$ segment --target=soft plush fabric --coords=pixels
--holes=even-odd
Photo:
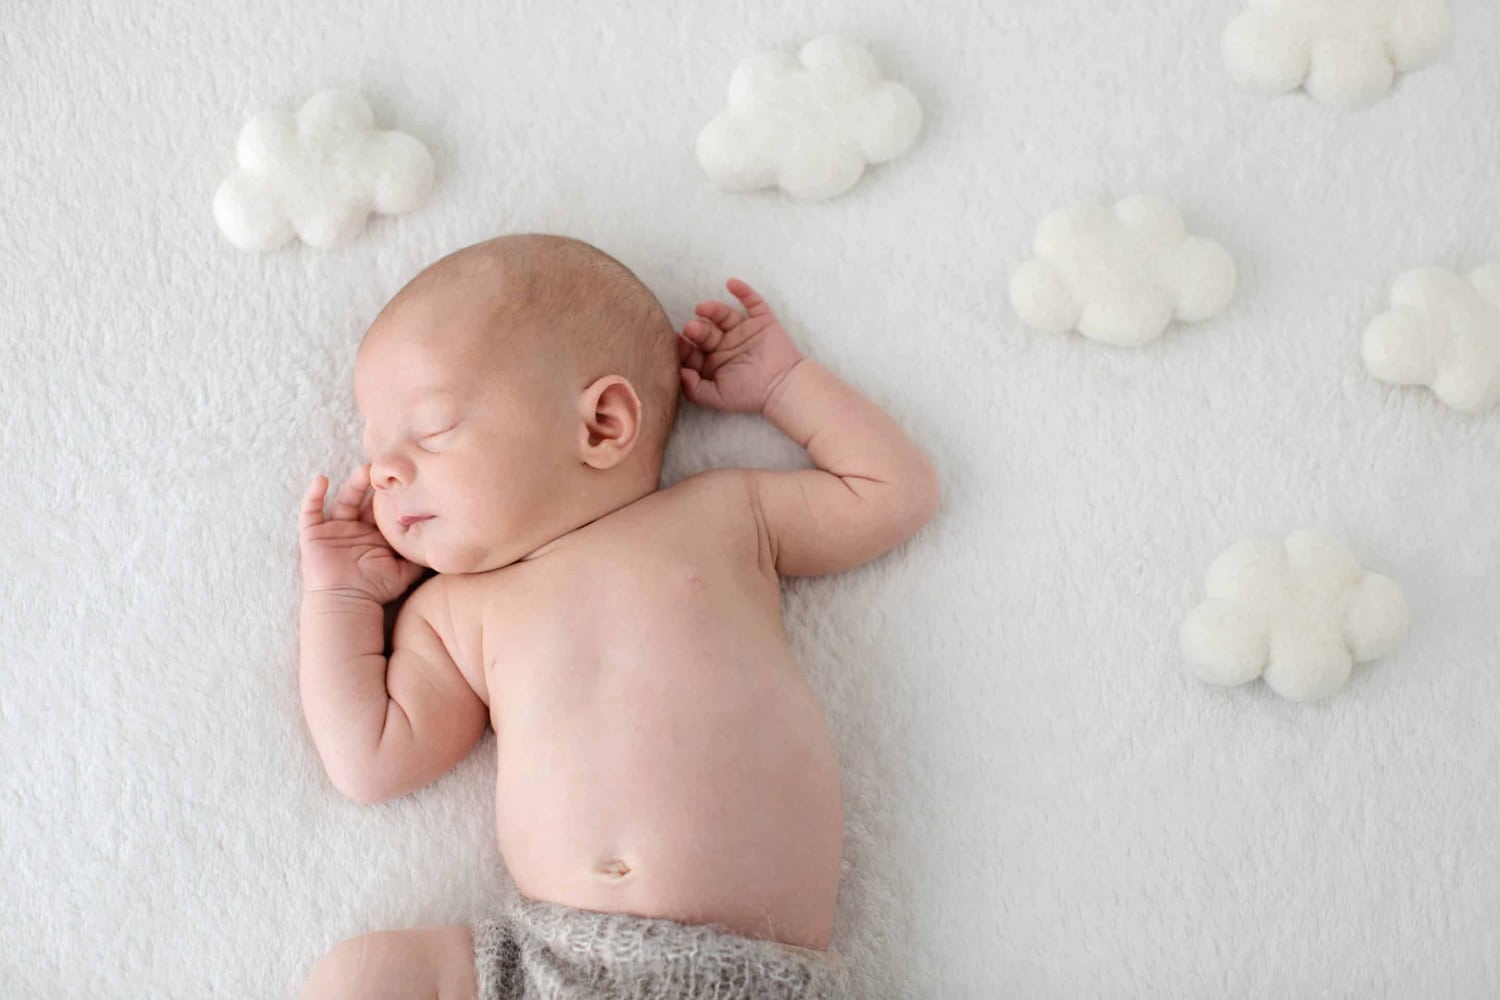
[[[1059,332],[1075,329],[1091,339],[1120,346],[1136,346],[1160,336],[1174,317],[1183,321],[1205,320],[1223,310],[1233,295],[1237,275],[1232,258],[1220,244],[1188,234],[1178,209],[1162,198],[1135,195],[1108,208],[1092,202],[1051,213],[1039,223],[1033,244],[1035,256],[1020,267],[1009,284],[1011,301],[1024,322],[1043,330]]]
[[[590,240],[637,271],[680,325],[733,274],[762,291],[806,351],[884,407],[928,450],[943,479],[943,509],[910,543],[853,573],[785,582],[783,612],[792,649],[825,711],[842,767],[846,856],[833,943],[851,964],[856,996],[875,998],[1433,997],[1488,1000],[1500,994],[1500,796],[1490,794],[1500,753],[1500,414],[1467,415],[1365,371],[1360,341],[1396,276],[1419,261],[1463,273],[1496,256],[1500,4],[1456,3],[1453,52],[1359,116],[1238,88],[1223,70],[1217,43],[1238,5],[1194,0],[911,3],[907,0],[625,4],[262,0],[237,4],[8,2],[0,47],[0,452],[7,460],[0,501],[0,998],[289,998],[337,940],[379,929],[481,920],[506,882],[495,845],[493,736],[441,781],[384,806],[345,802],[324,775],[303,721],[296,685],[297,504],[314,474],[343,477],[360,457],[350,376],[357,340],[383,304],[427,262],[497,232],[554,231]],[[1186,673],[1177,635],[1213,559],[1237,539],[1281,537],[1306,524],[1338,534],[1369,567],[1399,581],[1414,623],[1406,640],[1322,702],[1290,703],[1263,685],[1207,686]],[[830,30],[855,37],[924,104],[920,140],[834,200],[722,191],[701,172],[692,145],[747,51],[793,50]],[[1127,351],[1028,329],[1008,303],[1007,282],[1052,208],[1140,191],[1169,195],[1195,232],[1232,250],[1240,281],[1226,311]],[[431,200],[334,248],[245,253],[223,238],[209,209],[245,120],[331,86],[364,94],[380,127],[407,131],[434,154]],[[684,408],[667,457],[667,482],[716,465],[800,466],[799,451],[762,419]]]
[[[582,910],[510,893],[500,906],[474,928],[475,970],[480,1000],[847,1000],[848,971],[839,955],[738,936],[708,925],[693,925],[625,913]]]
[[[775,186],[794,197],[812,200],[825,199],[844,193],[859,180],[867,164],[884,162],[901,154],[915,141],[921,125],[921,108],[914,94],[900,83],[885,79],[867,48],[857,39],[831,35],[813,39],[802,46],[795,56],[783,51],[756,52],[740,62],[729,82],[728,107],[705,126],[696,142],[696,158],[710,178],[726,189],[740,191]]]
[[[1321,103],[1356,110],[1370,105],[1389,91],[1397,74],[1417,70],[1441,58],[1452,36],[1452,24],[1445,0],[1249,0],[1246,9],[1230,24],[1223,37],[1223,54],[1234,79],[1272,95],[1301,87]]]
[[[1236,543],[1216,559],[1207,573],[1207,600],[1192,611],[1180,631],[1184,655],[1192,672],[1205,682],[1235,686],[1262,676],[1273,692],[1296,701],[1326,697],[1345,683],[1355,662],[1365,662],[1389,654],[1406,634],[1410,613],[1398,586],[1388,576],[1364,571],[1345,543],[1325,533],[1304,529],[1281,541],[1255,540]]]
[[[1444,404],[1467,413],[1482,413],[1500,404],[1500,263],[1474,269],[1466,279],[1439,267],[1415,268],[1399,277],[1391,290],[1391,309],[1377,317],[1364,331],[1362,350],[1367,369],[1378,378],[1394,384],[1428,386]]]
[[[421,142],[399,131],[376,129],[370,105],[356,92],[332,90],[310,96],[294,116],[283,111],[265,111],[244,124],[235,147],[238,167],[220,186],[214,200],[215,217],[226,238],[244,250],[272,250],[296,236],[314,247],[327,248],[362,233],[370,213],[393,214],[412,210],[428,198],[433,178],[433,160]]]

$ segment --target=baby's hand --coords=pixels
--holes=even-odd
[[[774,388],[803,357],[765,301],[744,282],[732,277],[725,286],[742,303],[749,316],[744,316],[731,306],[716,301],[700,302],[696,308],[697,317],[687,323],[677,339],[683,391],[693,404],[730,412],[762,412]]]
[[[299,539],[304,593],[323,591],[367,597],[383,606],[396,600],[422,576],[424,568],[397,555],[375,525],[369,479],[370,466],[366,463],[351,473],[334,499],[328,520],[324,518],[324,498],[329,481],[319,474],[305,493],[299,520]]]

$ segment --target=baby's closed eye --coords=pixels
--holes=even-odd
[[[441,443],[458,428],[456,424],[443,430],[430,433],[423,436],[419,439],[424,450],[428,450],[427,445],[433,443]]]

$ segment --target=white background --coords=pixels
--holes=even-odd
[[[0,491],[0,994],[9,997],[289,997],[327,947],[358,932],[478,918],[503,877],[493,841],[493,739],[442,781],[386,807],[342,802],[316,761],[296,697],[297,499],[319,471],[341,480],[359,456],[349,377],[357,339],[380,305],[426,262],[497,232],[542,230],[586,238],[637,270],[679,323],[735,274],[763,290],[805,349],[893,412],[933,456],[946,483],[943,513],[904,548],[850,575],[787,583],[786,627],[832,727],[845,773],[847,860],[835,939],[872,997],[1490,997],[1500,994],[1500,413],[1468,417],[1364,374],[1357,339],[1402,269],[1428,263],[1464,271],[1500,257],[1500,6],[1456,0],[1452,51],[1359,115],[1237,89],[1222,68],[1218,38],[1241,5],[1230,0],[700,3],[11,2],[0,9],[0,332],[5,473]],[[1279,537],[1303,525],[1331,530],[1405,589],[1414,622],[1408,641],[1323,704],[1283,703],[1261,686],[1211,690],[1182,675],[1176,633],[1214,556],[1241,537]],[[917,146],[831,203],[717,192],[691,157],[740,57],[835,30],[859,37],[924,106]],[[365,92],[383,126],[409,130],[434,149],[440,176],[431,202],[339,249],[243,254],[217,234],[210,206],[245,118],[336,84]],[[1162,193],[1239,262],[1240,289],[1225,315],[1131,351],[1022,329],[1004,292],[1042,214],[1078,199]],[[762,420],[686,409],[669,456],[668,480],[719,464],[795,465],[799,453]]]

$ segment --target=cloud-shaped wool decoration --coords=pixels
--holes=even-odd
[[[1348,547],[1334,537],[1315,531],[1298,531],[1282,541],[1248,540],[1231,546],[1212,563],[1207,576],[1207,600],[1192,611],[1181,628],[1180,641],[1189,669],[1204,682],[1235,686],[1261,676],[1278,695],[1298,701],[1324,697],[1344,685],[1355,662],[1366,662],[1391,652],[1405,636],[1409,622],[1408,607],[1398,586],[1388,577],[1364,571]]]
[[[267,251],[297,236],[314,247],[327,247],[349,240],[363,231],[370,213],[394,214],[417,208],[430,194],[434,172],[433,159],[421,142],[404,132],[376,130],[372,109],[358,93],[330,89],[308,99],[294,117],[283,111],[268,111],[251,118],[240,131],[236,148],[238,169],[222,182],[213,201],[216,221],[227,238],[241,249]]]
[[[1137,346],[1160,336],[1172,319],[1199,321],[1221,312],[1232,298],[1236,282],[1236,266],[1227,251],[1217,243],[1188,235],[1177,208],[1156,197],[1138,196],[1119,201],[1112,210],[1091,202],[1050,214],[1037,226],[1033,257],[1016,272],[1009,286],[1011,302],[1022,319],[1033,327],[1057,333],[1075,329],[1091,339],[1120,346]]]
[[[1309,95],[1325,104],[1351,109],[1370,105],[1389,90],[1397,72],[1408,72],[1436,62],[1446,48],[1453,28],[1444,0],[1250,0],[1246,9],[1231,23],[1221,41],[1225,61],[1234,79],[1267,93],[1280,93],[1303,86]]]
[[[1437,267],[1410,269],[1398,278],[1391,292],[1392,309],[1376,318],[1363,332],[1362,353],[1367,369],[1377,378],[1397,385],[1426,385],[1445,405],[1469,413],[1480,413],[1500,404],[1500,262],[1477,269],[1464,278]]]
[[[921,127],[922,112],[914,95],[900,84],[884,79],[870,52],[860,42],[841,36],[824,36],[805,43],[795,57],[782,51],[753,54],[741,62],[729,81],[728,109],[709,122],[698,135],[695,152],[699,163],[713,181],[725,189],[741,191],[777,186],[793,197],[812,200],[836,197],[849,189],[861,178],[867,164],[889,161],[911,147]]]

